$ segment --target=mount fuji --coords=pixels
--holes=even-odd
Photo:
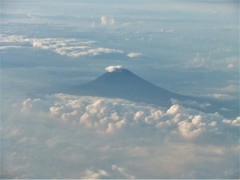
[[[168,108],[172,103],[173,101],[177,101],[183,106],[199,110],[204,112],[211,113],[219,112],[221,114],[228,116],[235,116],[237,111],[231,111],[225,112],[220,110],[223,108],[221,104],[215,100],[209,99],[203,99],[189,96],[181,95],[177,93],[169,91],[163,88],[157,86],[145,80],[137,75],[126,69],[121,66],[110,66],[104,69],[107,71],[102,75],[94,80],[82,85],[79,85],[71,89],[69,93],[74,95],[89,96],[95,96],[111,98],[117,98],[126,99],[131,101],[138,102],[160,106]]]
[[[163,106],[169,106],[171,103],[171,99],[186,99],[187,97],[174,93],[159,87],[143,79],[130,71],[126,69],[121,66],[109,66],[104,70],[108,71],[96,79],[86,84],[76,87],[81,95],[99,96],[103,97],[116,98],[120,98],[129,100],[134,101],[160,105]]]

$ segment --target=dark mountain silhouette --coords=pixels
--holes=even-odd
[[[182,103],[185,107],[189,107],[210,113],[221,112],[222,106],[219,102],[212,100],[201,99],[199,98],[182,95],[172,92],[157,86],[143,79],[130,71],[119,66],[112,66],[105,69],[108,71],[96,79],[86,84],[81,85],[77,86],[72,89],[68,93],[76,95],[96,96],[114,98],[118,98],[125,99],[133,101],[162,106],[167,108],[172,104],[172,100],[177,100]],[[222,112],[227,116],[232,116],[234,112],[228,111],[230,112]],[[203,107],[202,104],[209,104],[209,106]]]
[[[171,104],[171,98],[186,99],[187,97],[174,93],[159,87],[145,80],[133,73],[126,69],[120,68],[122,69],[117,69],[111,72],[106,72],[101,76],[94,80],[86,84],[82,85],[77,88],[82,95],[85,94],[85,95],[98,96],[117,98],[127,99],[129,100],[161,105],[168,106]]]

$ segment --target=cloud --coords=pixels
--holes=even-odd
[[[231,57],[228,57],[225,59],[226,67],[231,70],[237,68],[238,66],[238,57],[233,56],[229,56]]]
[[[6,43],[13,43],[17,42],[21,43],[23,42],[27,42],[30,40],[24,37],[25,36],[11,35],[7,35],[1,34],[0,36],[1,42]]]
[[[69,38],[28,38],[23,36],[9,35],[11,36],[3,35],[0,38],[1,41],[6,43],[10,43],[9,45],[1,46],[0,49],[18,48],[23,47],[21,48],[32,46],[32,47],[41,49],[45,50],[49,50],[55,53],[65,56],[73,57],[90,56],[96,56],[104,54],[121,54],[125,53],[121,50],[109,48],[101,47],[97,47],[96,42],[94,41],[88,41],[79,39]],[[15,45],[17,42],[17,46]],[[10,44],[12,43],[13,45]]]
[[[135,22],[126,22],[121,25],[122,27],[126,27],[136,25],[145,23],[142,21],[137,21]]]
[[[84,179],[101,179],[105,177],[105,179],[108,175],[108,174],[107,172],[103,170],[99,170],[95,171],[91,170],[87,169],[89,170],[85,170],[87,171],[85,172],[83,177],[81,178]]]
[[[184,67],[192,69],[215,70],[220,71],[224,71],[229,70],[227,71],[233,70],[235,71],[238,66],[238,57],[233,55],[235,50],[235,49],[227,45],[222,47],[217,47],[207,52],[202,52],[200,53],[198,52],[193,55],[191,59],[184,62]]]
[[[227,93],[238,93],[239,89],[239,86],[235,85],[230,85],[226,86],[219,90],[222,92]]]
[[[198,108],[202,109],[206,109],[212,106],[210,103],[206,102],[201,103],[196,101],[190,100],[180,101],[176,99],[171,99],[172,104],[178,104],[183,106],[187,106],[194,107],[200,109]]]
[[[189,61],[186,62],[185,67],[190,68],[194,68],[198,69],[199,68],[204,68],[202,69],[208,68],[209,65],[208,65],[205,57],[199,53],[196,53],[194,57]]]
[[[94,22],[92,22],[91,25],[92,28],[95,28],[96,27],[96,23]]]
[[[234,100],[235,99],[234,96],[228,94],[222,93],[214,93],[212,94],[207,94],[203,96],[208,97],[209,97],[214,99],[222,101],[229,100]]]
[[[31,47],[45,50],[49,50],[60,55],[65,56],[73,57],[75,58],[83,56],[95,56],[107,54],[124,54],[126,53],[122,50],[111,48],[102,47],[98,47],[96,42],[94,41],[88,40],[84,40],[72,38],[28,38],[24,36],[10,35],[3,35],[3,33],[0,37],[0,40],[5,43],[7,43],[7,45],[2,45],[0,46],[0,50],[10,49],[15,48],[22,48]],[[134,52],[130,52],[125,55],[130,58],[136,58],[144,55],[141,53]]]
[[[175,29],[168,29],[160,28],[162,29],[158,30],[158,32],[163,33],[171,33],[175,32]]]
[[[140,57],[144,54],[141,53],[131,52],[126,55],[130,58],[135,58]]]
[[[107,178],[172,178],[238,178],[239,162],[238,164],[239,146],[238,141],[239,135],[240,117],[233,119],[226,119],[218,114],[209,114],[174,104],[167,109],[150,105],[137,103],[126,100],[84,96],[75,96],[64,94],[54,94],[39,98],[28,98],[12,107],[10,114],[4,121],[1,131],[4,156],[3,160],[2,177],[23,178],[69,178],[73,179],[80,178],[88,179]]]
[[[103,15],[102,17],[101,15],[100,22],[101,20],[101,25],[104,26],[113,26],[115,23],[115,21],[113,17],[109,16],[107,16]]]
[[[124,178],[131,179],[135,179],[135,176],[128,174],[125,169],[116,165],[112,165],[112,170],[117,172],[124,176]]]
[[[0,46],[0,50],[11,49],[22,48],[22,46]]]
[[[109,66],[104,69],[108,72],[112,72],[121,70],[123,67],[120,65],[116,65],[118,66]]]
[[[90,49],[85,51],[79,52],[71,52],[69,55],[73,57],[85,56],[89,55],[90,56],[95,56],[103,54],[122,54],[123,52],[124,51],[115,49],[103,48],[93,48],[95,49]]]
[[[110,169],[107,167],[108,170],[107,171],[102,169],[94,170],[92,169],[94,168],[88,169],[84,172],[82,177],[80,178],[83,179],[100,179],[107,178],[114,179],[114,177],[118,177],[122,179],[135,179],[135,176],[129,174],[127,170],[126,169],[115,164],[113,164]]]
[[[163,133],[162,135],[168,137],[174,134],[187,140],[198,140],[202,139],[204,141],[205,135],[209,136],[208,139],[218,137],[226,136],[228,135],[237,138],[237,134],[233,133],[236,127],[224,122],[225,118],[218,114],[208,114],[192,109],[183,107],[177,104],[173,104],[170,108],[166,110],[160,107],[156,107],[147,105],[139,105],[129,101],[118,99],[112,99],[96,97],[88,97],[74,96],[63,94],[55,94],[50,96],[45,100],[37,99],[26,99],[22,104],[21,111],[26,114],[38,111],[41,112],[45,112],[49,117],[53,117],[62,121],[63,122],[71,124],[78,124],[88,129],[92,129],[99,133],[113,133],[123,129],[141,126],[150,127],[154,128],[160,132],[164,129],[168,129],[167,134]],[[111,66],[106,69],[111,70],[122,68],[118,66]],[[233,132],[222,130],[228,125],[228,129],[232,129]],[[239,122],[239,119],[235,120]]]

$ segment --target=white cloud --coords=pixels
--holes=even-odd
[[[124,54],[124,51],[122,50],[110,48],[101,47],[97,47],[95,41],[88,41],[79,39],[69,38],[29,38],[22,36],[12,35],[6,36],[8,35],[2,35],[1,34],[0,39],[2,42],[10,43],[9,45],[1,46],[0,45],[0,50],[2,50],[14,48],[20,48],[29,47],[30,44],[32,47],[41,49],[45,50],[49,50],[55,53],[65,56],[75,57],[88,56],[96,56],[104,54]],[[130,58],[135,58],[143,56],[143,54],[142,53],[134,52],[130,52],[125,55]],[[25,45],[27,44],[28,46]]]
[[[239,64],[239,58],[234,56],[230,56],[232,57],[228,57],[225,59],[224,60],[226,64],[226,66],[227,68],[233,70],[231,69],[238,68]]]
[[[27,42],[30,40],[28,39],[27,38],[23,36],[13,35],[5,35],[1,34],[0,36],[1,42],[8,43],[12,43],[19,42],[20,43],[28,41]]]
[[[94,28],[96,27],[96,23],[94,22],[92,22],[91,27]]]
[[[121,25],[122,27],[126,27],[136,25],[145,23],[142,21],[138,21],[136,22],[126,22]]]
[[[135,176],[128,174],[125,169],[116,165],[112,165],[112,170],[116,171],[122,175],[125,177],[123,178],[131,179],[135,179]]]
[[[135,58],[139,57],[143,55],[142,53],[131,52],[126,55],[130,58]]]
[[[96,171],[91,170],[87,169],[89,170],[85,170],[87,171],[85,172],[83,177],[81,178],[84,179],[101,179],[105,177],[105,179],[108,175],[108,173],[106,171],[102,170],[101,169]]]
[[[185,66],[188,68],[206,68],[210,65],[208,65],[206,59],[202,54],[198,53],[195,54],[195,55],[190,61],[186,62]]]
[[[0,50],[11,49],[22,48],[22,46],[0,46]]]
[[[228,66],[226,66],[230,69],[231,69],[235,66],[232,64],[228,64]]]
[[[237,178],[239,166],[238,162],[239,148],[238,140],[239,136],[240,117],[233,119],[225,119],[218,114],[208,114],[174,104],[167,109],[150,105],[131,102],[126,100],[95,97],[74,96],[65,94],[54,94],[40,98],[29,98],[13,107],[11,115],[4,122],[1,130],[4,152],[2,173],[4,177],[21,178],[38,178],[41,173],[41,178],[82,178],[86,179],[109,178],[174,178]]]
[[[208,97],[218,100],[222,101],[227,100],[234,100],[234,96],[228,94],[222,93],[214,93],[212,94],[207,94],[204,96]]]
[[[220,92],[229,93],[238,93],[239,91],[239,86],[235,85],[229,85],[227,86],[226,86],[220,89]]]
[[[14,35],[10,36],[5,35],[1,35],[0,40],[3,42],[9,43],[13,43],[14,45],[9,45],[1,46],[0,49],[1,50],[5,49],[14,48],[26,47],[26,44],[31,45],[32,47],[41,49],[45,50],[49,50],[53,52],[61,55],[73,57],[88,56],[95,56],[105,54],[121,54],[125,53],[121,50],[109,48],[101,47],[97,47],[96,42],[94,41],[89,41],[71,38],[29,38],[22,36],[18,36]],[[14,43],[18,43],[17,47]]]
[[[107,16],[103,15],[103,17],[102,15],[100,19],[101,21],[101,25],[104,26],[111,26],[115,24],[115,21],[113,17],[109,16]]]
[[[196,101],[190,100],[180,101],[176,99],[171,99],[172,104],[178,104],[184,106],[188,106],[202,109],[206,109],[212,106],[210,103],[206,102],[201,103]]]
[[[120,65],[116,65],[118,66],[109,66],[104,69],[108,72],[120,71],[123,67]]]
[[[120,54],[124,52],[121,50],[114,49],[104,48],[93,48],[95,49],[90,49],[85,51],[79,52],[72,52],[68,54],[73,57],[85,56],[89,55],[90,56],[95,56],[103,54],[115,54],[113,53]]]
[[[40,113],[46,112],[49,117],[56,118],[66,123],[73,124],[78,124],[86,128],[95,130],[100,133],[113,133],[120,130],[141,125],[154,128],[161,130],[162,129],[169,128],[169,133],[164,135],[168,136],[173,133],[176,133],[182,137],[193,140],[197,138],[204,138],[206,134],[213,137],[226,133],[225,136],[233,136],[232,132],[223,132],[223,127],[228,126],[224,122],[225,118],[218,114],[209,114],[188,108],[185,108],[177,104],[173,104],[169,109],[165,110],[163,108],[146,105],[139,105],[129,101],[118,99],[111,99],[96,97],[89,97],[73,96],[62,94],[56,94],[48,97],[46,100],[36,99],[27,99],[22,104],[21,111],[25,113],[30,113],[38,111]],[[118,66],[111,66],[107,68],[108,71],[122,68]]]

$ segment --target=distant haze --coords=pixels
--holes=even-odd
[[[87,1],[47,0],[35,1],[1,0],[0,5],[0,17],[1,101],[1,152],[0,175],[1,179],[135,179],[239,179],[239,130],[240,124],[239,105],[239,0],[207,0],[201,1],[171,0],[137,0],[125,1],[95,0]]]

